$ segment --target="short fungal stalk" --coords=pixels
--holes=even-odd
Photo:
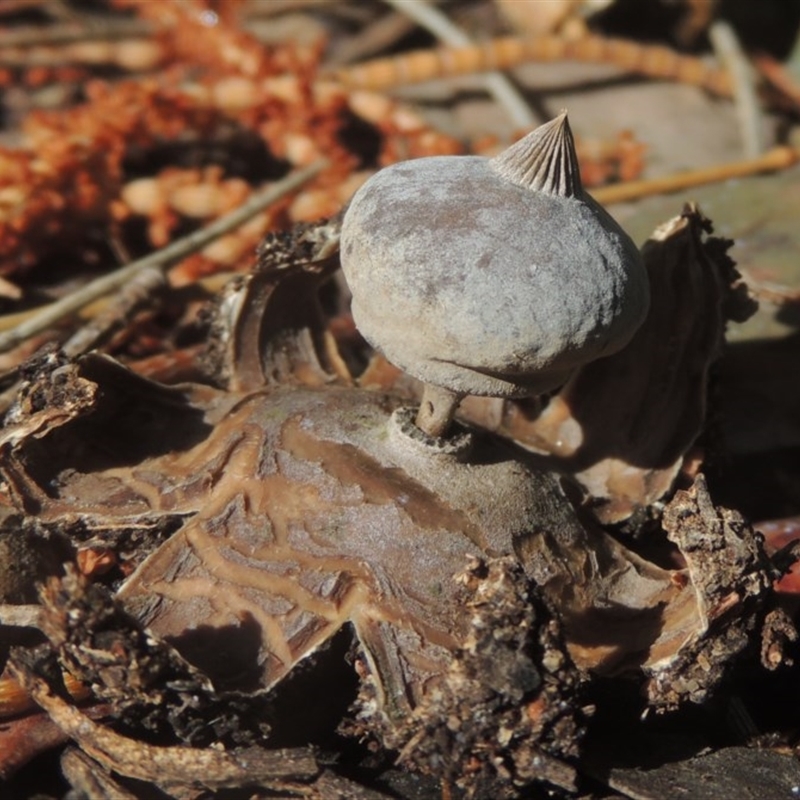
[[[458,406],[463,396],[447,389],[427,382],[424,386],[420,407],[415,420],[417,427],[433,438],[437,438],[445,436]]]
[[[474,156],[424,158],[396,164],[377,173],[356,193],[344,217],[341,239],[342,266],[353,295],[352,313],[362,335],[395,364],[426,385],[416,425],[432,436],[445,435],[460,399],[469,394],[505,397],[531,396],[560,387],[581,365],[617,351],[626,345],[646,315],[649,302],[648,280],[637,247],[611,217],[583,190],[575,146],[565,111],[492,159]]]

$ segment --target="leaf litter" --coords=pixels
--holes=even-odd
[[[115,550],[125,572],[104,589],[72,569],[48,579],[42,592],[44,653],[111,709],[103,723],[67,706],[36,661],[14,650],[9,667],[61,729],[108,771],[174,791],[173,784],[211,789],[244,780],[233,764],[243,746],[260,747],[268,763],[273,744],[299,735],[275,710],[302,701],[294,683],[342,681],[342,689],[327,685],[328,700],[349,691],[351,706],[339,707],[342,731],[399,752],[399,760],[478,796],[510,796],[533,781],[575,790],[581,739],[592,712],[584,692],[593,675],[641,674],[649,707],[668,710],[709,697],[747,646],[765,650],[768,670],[784,662],[783,643],[796,635],[787,617],[776,621],[772,582],[779,575],[751,527],[737,513],[716,507],[689,454],[702,423],[706,371],[719,352],[724,303],[736,274],[717,242],[702,243],[703,217],[690,208],[643,250],[653,282],[666,272],[698,286],[692,300],[653,315],[627,349],[576,376],[525,429],[513,400],[504,437],[477,427],[462,428],[463,443],[430,456],[409,432],[407,385],[368,390],[330,368],[332,344],[318,298],[336,271],[333,256],[318,260],[303,231],[283,245],[295,262],[275,264],[280,246],[264,247],[261,267],[229,288],[217,308],[209,359],[218,385],[160,385],[97,353],[70,360],[52,352],[30,368],[1,440],[3,478],[16,512],[75,545],[88,540]],[[625,390],[629,370],[614,363],[664,339],[691,361],[701,379],[677,367],[675,395],[695,416],[672,413],[687,426],[644,459],[619,427],[618,452],[604,453],[593,433],[603,416],[583,418],[575,384],[593,379],[595,397],[629,398],[633,408],[622,419],[662,409]],[[560,423],[586,432],[571,458],[525,450],[552,406],[561,407]],[[675,544],[671,568],[649,560],[632,523]],[[602,529],[610,508],[628,513],[628,530],[621,539]],[[602,475],[623,471],[626,481],[589,482],[587,467]],[[330,663],[338,658],[349,664],[358,687]],[[299,778],[313,786],[317,769],[307,769]],[[650,368],[659,375],[659,348],[653,349]],[[270,782],[254,767],[254,783],[270,788]],[[675,480],[686,487],[663,502]],[[483,400],[466,414],[474,424]],[[704,320],[701,332],[682,318]],[[230,757],[206,747],[225,745]]]

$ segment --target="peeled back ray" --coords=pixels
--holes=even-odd
[[[353,315],[361,334],[395,364],[418,379],[463,394],[518,396],[536,394],[560,386],[579,365],[622,349],[646,316],[649,300],[647,277],[636,246],[614,220],[582,189],[573,139],[565,111],[493,159],[474,156],[424,158],[397,164],[377,172],[355,195],[344,218],[341,242],[342,267],[353,295]]]

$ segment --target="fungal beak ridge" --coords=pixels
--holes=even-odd
[[[560,197],[580,197],[583,191],[578,160],[566,110],[562,110],[558,116],[537,128],[490,161],[490,165],[502,178],[522,187]]]

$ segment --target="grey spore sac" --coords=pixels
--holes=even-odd
[[[637,247],[622,229],[582,188],[577,157],[565,111],[492,159],[475,156],[425,158],[400,163],[379,171],[356,194],[344,217],[341,241],[342,267],[353,294],[353,316],[362,335],[392,362],[432,388],[423,399],[417,423],[434,436],[443,434],[460,399],[467,394],[512,397],[536,395],[562,385],[578,366],[622,349],[645,318],[649,304],[648,280]]]

